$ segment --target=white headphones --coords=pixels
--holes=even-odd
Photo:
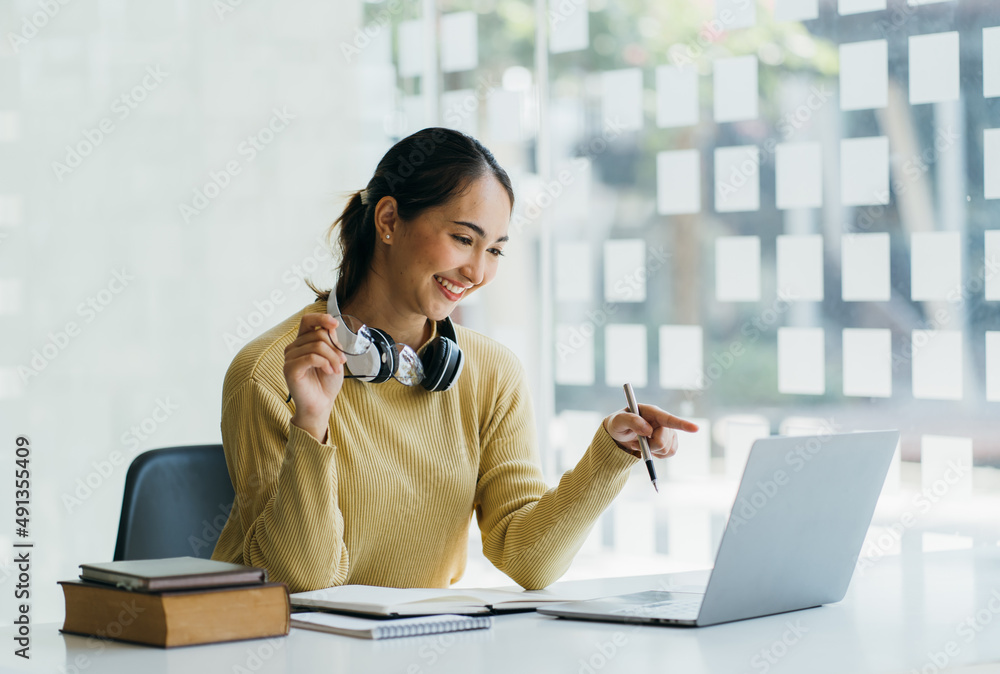
[[[425,372],[421,384],[427,391],[445,391],[451,388],[458,379],[464,366],[464,355],[458,346],[454,326],[449,316],[438,323],[438,334],[419,355]],[[390,379],[399,366],[399,354],[391,337],[383,331],[369,326],[374,346],[361,355],[346,355],[346,362],[353,378],[372,383],[382,383]],[[350,331],[341,320],[334,331],[341,345],[352,341]],[[333,288],[327,301],[327,308],[330,315],[341,314],[336,298],[336,289]]]

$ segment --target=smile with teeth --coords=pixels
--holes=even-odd
[[[466,288],[455,284],[442,277],[435,275],[434,277],[437,282],[450,292],[457,295],[461,295]]]

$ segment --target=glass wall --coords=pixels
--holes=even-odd
[[[514,180],[517,202],[499,276],[455,313],[457,321],[503,342],[521,357],[531,382],[542,464],[551,484],[580,457],[602,418],[624,406],[621,383],[631,381],[640,400],[699,421],[703,427],[657,468],[669,481],[657,496],[640,470],[596,526],[565,578],[702,568],[711,563],[750,444],[763,435],[898,428],[902,439],[860,564],[911,551],[998,544],[1000,358],[1000,6],[987,0],[548,0],[486,0],[223,2],[140,7],[120,3],[69,3],[50,16],[27,0],[0,6],[0,11],[0,299],[0,420],[7,442],[26,432],[36,448],[32,522],[39,578],[72,578],[80,561],[111,557],[126,468],[137,453],[157,447],[218,442],[222,376],[240,346],[313,300],[302,279],[329,284],[335,262],[320,242],[323,232],[393,142],[422,126],[446,125],[473,133],[492,149]],[[482,555],[474,534],[464,586],[510,583]],[[62,596],[54,582],[37,590],[36,621],[60,617]],[[0,527],[0,592],[12,593],[10,517]],[[12,481],[0,480],[0,502],[14,501]]]

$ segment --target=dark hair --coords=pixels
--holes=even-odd
[[[477,140],[459,131],[440,127],[429,127],[421,130],[399,141],[385,153],[368,184],[366,204],[362,204],[361,191],[354,193],[338,219],[332,224],[327,233],[327,241],[331,243],[339,224],[339,242],[342,254],[336,286],[337,299],[340,304],[348,301],[358,290],[370,269],[374,255],[377,234],[374,221],[375,205],[385,196],[394,197],[397,203],[397,212],[402,220],[411,220],[427,209],[446,203],[482,176],[492,174],[506,190],[513,209],[514,195],[510,178],[489,150]],[[306,284],[317,294],[317,300],[328,300],[331,290],[317,289],[308,279]]]

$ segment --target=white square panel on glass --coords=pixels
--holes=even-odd
[[[984,97],[1000,97],[1000,26],[985,28],[983,32],[983,65]]]
[[[873,40],[840,45],[840,105],[842,110],[856,110],[882,108],[886,107],[888,100],[888,49],[886,40]]]
[[[522,92],[497,89],[490,94],[487,100],[487,110],[490,138],[494,142],[518,142],[524,139],[522,122],[523,98]]]
[[[770,427],[766,418],[753,415],[748,416],[727,419],[725,423],[725,445],[724,450],[726,475],[731,478],[739,479],[743,472],[754,441],[770,436]]]
[[[21,313],[24,305],[23,300],[23,283],[21,278],[8,278],[6,279],[0,279],[0,315],[13,315]]]
[[[775,21],[804,21],[818,18],[818,0],[776,0],[774,8],[774,17]]]
[[[588,302],[592,299],[593,279],[593,272],[591,254],[591,244],[585,241],[558,242],[555,247],[555,295],[556,301],[572,302]]]
[[[602,114],[604,124],[611,123],[626,130],[637,130],[643,128],[642,71],[638,67],[602,72]]]
[[[820,143],[814,142],[777,144],[775,152],[776,187],[776,204],[779,209],[808,208],[822,207],[822,152]]]
[[[986,400],[992,402],[1000,402],[1000,331],[986,331],[986,347],[985,351],[986,359]]]
[[[847,206],[889,204],[889,145],[887,137],[841,139],[841,189],[842,205]]]
[[[475,69],[478,65],[478,47],[477,14],[472,11],[464,11],[444,14],[440,18],[440,24],[441,68],[443,72],[457,72]]]
[[[959,232],[922,232],[912,234],[911,245],[911,298],[916,301],[924,301],[947,300],[961,291],[961,241]]]
[[[710,476],[711,458],[711,425],[709,419],[699,418],[688,419],[698,426],[699,430],[693,433],[677,431],[678,441],[678,448],[675,454],[664,462],[670,479],[701,478]]]
[[[959,32],[946,32],[942,33],[910,36],[909,41],[909,96],[911,104],[917,104],[958,100],[960,88],[959,75]]]
[[[793,394],[822,395],[825,391],[825,343],[823,328],[795,328],[783,327],[778,329],[777,337],[778,359],[778,389],[780,393]]]
[[[623,499],[619,499],[614,504],[612,511],[614,526],[614,550],[616,554],[639,556],[651,556],[655,554],[655,526],[656,510],[649,507],[647,503]]]
[[[755,211],[759,209],[760,199],[760,163],[759,148],[755,146],[716,147],[714,154],[715,172],[715,207],[717,212],[730,212]]]
[[[756,2],[751,0],[716,0],[715,18],[720,22],[722,30],[726,31],[754,26],[756,22]]]
[[[569,2],[550,7],[549,36],[549,48],[551,53],[564,53],[586,49],[589,45],[589,12],[587,3]]]
[[[1000,301],[1000,230],[987,230],[985,234],[985,249],[984,253],[985,275],[985,300],[990,301]]]
[[[912,330],[912,379],[913,397],[923,399],[946,400],[961,400],[963,396],[963,353],[962,332],[951,330]]]
[[[957,0],[907,0],[907,4],[911,6],[918,6],[923,5],[936,4],[946,2],[954,2]]]
[[[695,325],[671,325],[659,327],[659,382],[660,388],[671,390],[696,390],[701,388],[703,377],[703,340],[702,327]]]
[[[0,227],[12,227],[21,225],[23,213],[23,205],[22,196],[15,194],[0,194]]]
[[[716,300],[721,301],[739,301],[748,302],[759,301],[761,296],[760,267],[760,238],[756,236],[739,236],[735,237],[720,237],[715,240],[715,260]]]
[[[843,235],[841,244],[842,266],[842,300],[847,301],[889,301],[891,294],[890,271],[890,239],[888,233],[867,233]]]
[[[605,383],[609,386],[621,386],[628,381],[636,388],[644,388],[647,384],[647,330],[645,325],[623,324],[611,324],[605,327]]]
[[[678,127],[696,125],[699,120],[698,71],[693,65],[660,65],[655,69],[657,99],[657,126],[662,127]]]
[[[921,485],[925,494],[932,494],[939,499],[945,497],[953,497],[966,498],[972,495],[973,487],[972,473],[973,461],[973,438],[929,435],[922,435],[921,440]]]
[[[607,302],[640,302],[646,299],[646,243],[640,239],[620,239],[605,241],[604,246],[604,297]]]
[[[858,329],[848,328],[843,330],[843,395],[848,396],[871,397],[890,397],[892,393],[892,352],[891,331],[887,329]]]
[[[590,321],[577,324],[556,324],[555,329],[556,344],[555,349],[555,380],[557,384],[570,385],[590,386],[594,384],[594,358],[595,354],[594,341],[595,326]]]
[[[442,126],[461,131],[474,137],[478,136],[479,103],[474,89],[460,89],[442,92],[441,97],[442,119]]]
[[[19,113],[15,110],[0,110],[0,142],[17,142],[20,138],[20,120]]]
[[[398,27],[397,39],[398,43],[398,70],[401,77],[409,77],[421,75],[425,60],[425,45],[423,23],[421,19],[402,21]]]
[[[986,199],[1000,199],[1000,128],[984,130],[984,195]]]
[[[716,122],[728,122],[755,119],[758,117],[758,61],[756,56],[742,56],[738,57],[716,59],[713,63],[714,73],[713,85],[714,95],[714,118]]]
[[[701,210],[701,176],[700,155],[697,149],[685,150],[657,152],[657,209],[659,214],[685,214],[696,213]]]
[[[824,264],[822,235],[779,235],[776,240],[777,278],[777,290],[779,296],[795,301],[821,301],[824,296],[824,283],[823,278]]]
[[[0,367],[0,400],[20,398],[24,396],[25,388],[21,376],[16,368],[12,367]]]
[[[848,15],[882,10],[886,9],[886,0],[839,0],[838,5],[838,12],[842,15]]]
[[[553,445],[559,448],[562,466],[566,469],[576,465],[579,460],[583,457],[604,417],[598,412],[582,410],[564,410],[556,416],[553,426]]]

